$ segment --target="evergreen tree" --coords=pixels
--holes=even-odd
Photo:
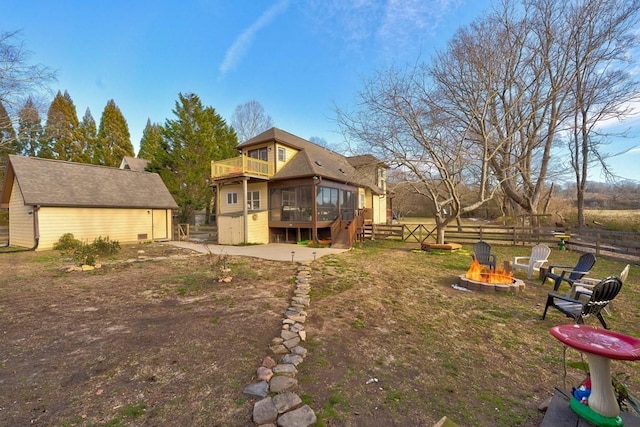
[[[93,161],[96,164],[115,167],[120,164],[124,156],[134,156],[134,152],[127,123],[120,110],[112,99],[108,101],[103,112],[100,123],[98,133],[98,141]]]
[[[7,155],[15,153],[16,146],[17,144],[15,132],[12,122],[2,102],[0,100],[0,183],[4,182],[4,176],[6,168],[7,159]]]
[[[18,145],[16,152],[23,155],[34,157],[38,156],[41,149],[41,143],[43,136],[43,131],[40,114],[31,97],[28,97],[18,114],[19,123],[18,132]]]
[[[66,90],[63,96],[59,90],[51,104],[47,116],[47,122],[45,128],[45,134],[44,143],[41,151],[39,155],[41,157],[80,162],[83,160],[83,153],[84,149],[79,131],[79,123],[75,106],[70,96]]]
[[[97,146],[97,126],[89,108],[87,108],[79,126],[80,136],[84,149],[82,161],[86,163],[92,163]]]
[[[15,131],[10,117],[2,102],[0,100],[0,153],[6,154],[10,152],[14,154],[17,144]]]
[[[229,158],[236,155],[237,136],[233,130],[212,107],[204,107],[197,95],[191,93],[186,95],[180,94],[173,111],[176,119],[166,121],[162,131],[163,138],[151,159],[150,169],[159,173],[180,207],[179,222],[190,222],[195,212],[211,205],[212,193],[208,187],[211,161]]]
[[[153,160],[155,154],[158,150],[162,143],[162,126],[152,122],[148,118],[140,143],[140,148],[137,157],[142,159]]]

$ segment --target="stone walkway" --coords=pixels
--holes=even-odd
[[[257,368],[256,375],[257,381],[246,386],[242,392],[246,395],[259,399],[253,406],[253,422],[262,427],[305,427],[313,425],[317,420],[315,413],[308,405],[304,404],[301,399],[294,391],[299,386],[296,378],[297,368],[303,361],[308,351],[301,345],[306,339],[306,331],[304,326],[307,316],[306,310],[310,303],[310,286],[309,281],[311,270],[309,262],[300,262],[297,269],[295,290],[290,305],[284,312],[280,334],[271,341],[270,350],[271,354],[264,357],[262,365]]]

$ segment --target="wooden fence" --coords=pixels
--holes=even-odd
[[[445,240],[449,242],[468,244],[483,240],[489,243],[508,245],[533,245],[539,243],[544,243],[557,248],[563,235],[570,236],[564,240],[568,249],[584,252],[592,252],[596,254],[632,261],[636,264],[640,263],[640,233],[585,229],[579,231],[568,229],[559,230],[549,227],[498,226],[500,225],[480,224],[449,225],[445,230]],[[424,224],[403,224],[381,225],[373,225],[372,237],[376,239],[394,239],[419,243],[436,241],[436,231],[434,225]]]

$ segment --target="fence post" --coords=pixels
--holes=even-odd
[[[596,233],[596,255],[600,255],[600,239],[601,235],[599,229]]]

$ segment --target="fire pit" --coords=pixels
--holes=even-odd
[[[525,284],[522,280],[514,278],[510,272],[498,269],[494,272],[478,263],[476,260],[473,260],[471,266],[467,272],[459,276],[459,285],[468,289],[491,293],[495,292],[500,293],[504,293],[508,292],[515,293],[522,292],[525,288]]]

